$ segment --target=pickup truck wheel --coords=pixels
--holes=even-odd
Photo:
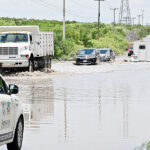
[[[21,150],[23,138],[23,131],[24,129],[23,120],[20,118],[17,124],[17,126],[15,132],[14,139],[12,143],[8,144],[7,145],[7,149],[10,150]]]

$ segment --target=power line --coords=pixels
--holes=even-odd
[[[33,2],[41,6],[41,5],[46,8],[52,8],[59,12],[59,14],[62,14],[61,9],[58,7],[48,2],[48,3],[42,0],[37,1],[39,0],[32,0]],[[87,19],[85,18],[90,19],[88,18],[93,19],[92,17],[87,17],[79,15],[75,12],[71,11],[73,10],[65,9],[66,10],[66,14],[68,14],[72,16],[75,16],[81,19]]]
[[[43,3],[42,1],[37,1],[37,0],[30,0],[38,5],[45,7],[45,8],[55,8],[56,11],[58,11],[59,13],[62,12],[60,10],[56,9],[56,7],[52,5],[47,5],[46,3]],[[42,3],[41,3],[42,2]]]
[[[71,0],[71,2],[72,2],[77,5],[80,6],[82,5],[78,3],[78,1]]]
[[[105,2],[104,4],[108,6],[110,7],[108,8],[112,8],[114,7],[109,4],[110,3]]]

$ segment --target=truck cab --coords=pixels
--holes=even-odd
[[[0,115],[1,113],[0,122],[0,145],[8,144],[7,145],[8,150],[20,150],[22,145],[23,136],[24,122],[23,112],[22,105],[21,101],[14,95],[17,94],[19,90],[17,86],[12,84],[8,86],[8,85],[0,75]]]
[[[0,66],[4,68],[17,67],[27,67],[29,66],[29,62],[28,60],[31,54],[31,49],[33,45],[32,44],[32,36],[30,32],[4,32],[0,34],[0,54],[1,58],[0,61]]]
[[[0,26],[0,68],[9,69],[14,69],[25,68],[33,70],[35,66],[35,68],[39,68],[44,67],[46,61],[47,62],[52,62],[50,61],[54,54],[53,34],[53,32],[40,32],[39,27],[40,26]]]

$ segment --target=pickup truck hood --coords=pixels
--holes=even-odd
[[[22,47],[29,46],[29,44],[27,43],[0,43],[0,47],[19,47],[17,48]]]
[[[105,54],[100,54],[101,57],[105,57],[107,55]]]
[[[97,57],[93,54],[88,54],[90,55],[77,55],[76,59],[77,58],[84,59],[94,58]]]

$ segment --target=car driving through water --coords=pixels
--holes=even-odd
[[[79,51],[78,52],[76,58],[76,64],[78,65],[82,63],[89,63],[94,65],[100,62],[100,57],[96,49],[83,49]]]
[[[103,48],[101,49],[97,49],[98,53],[99,51],[100,60],[102,61],[106,61],[115,60],[115,54],[113,50],[109,48]]]
[[[24,119],[23,115],[22,102],[18,99],[16,95],[19,91],[19,90],[18,86],[11,84],[9,86],[0,74],[0,115],[1,113],[0,122],[0,146],[6,144],[7,144],[7,149],[10,150],[21,150],[23,138],[24,124]]]

